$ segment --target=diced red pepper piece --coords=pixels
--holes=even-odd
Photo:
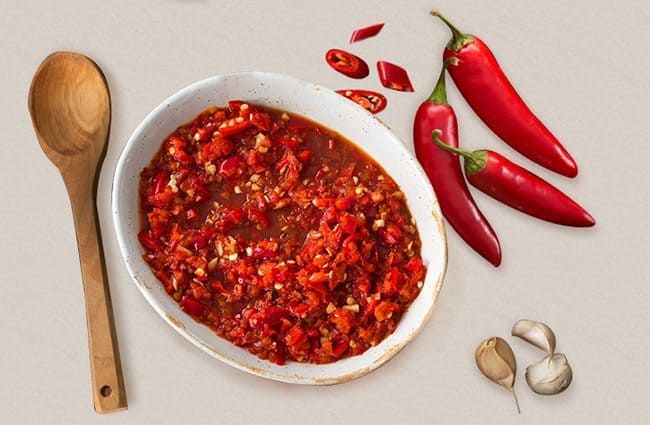
[[[328,286],[325,285],[325,282],[327,282],[327,278],[325,281],[316,280],[312,280],[308,279],[305,283],[305,287],[310,288],[319,293],[324,295],[328,293]]]
[[[187,220],[191,220],[199,216],[196,210],[192,208],[188,210],[187,209],[186,216]]]
[[[202,153],[205,160],[209,161],[213,161],[224,156],[228,155],[233,151],[234,147],[233,143],[229,140],[222,137],[216,136],[209,142],[203,145],[202,149]]]
[[[392,63],[384,61],[377,61],[377,68],[381,83],[384,87],[399,91],[412,92],[414,91],[407,72],[404,68]]]
[[[354,320],[354,314],[350,311],[340,308],[338,308],[330,314],[330,320],[336,327],[338,331],[344,334],[348,334],[351,330],[353,326]]]
[[[307,342],[307,336],[303,329],[298,325],[294,325],[289,331],[286,336],[285,340],[288,346],[292,346],[294,347],[299,346]]]
[[[300,144],[298,141],[285,137],[281,137],[277,139],[277,142],[291,150],[291,151],[296,152]]]
[[[403,279],[403,276],[396,267],[392,267],[384,279],[382,287],[382,292],[385,294],[394,295],[399,289],[399,287]]]
[[[337,358],[341,356],[347,350],[349,346],[349,342],[342,342],[335,345],[332,351],[332,355]]]
[[[254,329],[259,329],[265,326],[274,326],[280,323],[281,319],[289,315],[289,311],[283,308],[272,306],[263,308],[252,314],[249,320],[249,325]]]
[[[280,365],[284,365],[286,362],[286,355],[282,346],[280,346],[275,349],[278,351],[271,351],[269,354],[268,360],[276,364]]]
[[[202,233],[196,240],[194,245],[197,250],[204,248],[207,244],[209,240],[216,232],[216,228],[212,227],[205,229]]]
[[[169,180],[169,173],[165,170],[160,170],[156,175],[153,182],[153,195],[156,195],[164,191],[168,184]]]
[[[268,249],[257,246],[253,249],[253,257],[257,259],[268,260],[272,259],[277,257],[277,253]]]
[[[238,122],[237,119],[230,119],[221,125],[218,129],[219,132],[222,136],[227,137],[239,134],[254,124],[249,120],[243,120]]]
[[[297,156],[301,163],[306,164],[309,160],[311,156],[312,153],[311,150],[302,150]]]
[[[236,208],[231,211],[225,215],[224,214],[223,220],[226,221],[231,222],[235,224],[241,224],[245,220],[247,216],[246,212],[242,209],[240,208]]]
[[[336,200],[334,204],[337,209],[342,211],[346,211],[351,208],[354,203],[354,197],[352,196],[345,196],[347,197],[340,198]]]
[[[231,111],[235,112],[239,112],[240,109],[243,104],[247,102],[245,102],[240,100],[231,100],[228,102],[228,106]]]
[[[143,230],[138,233],[138,238],[142,245],[146,248],[153,251],[157,251],[162,249],[162,242],[157,238],[152,235],[150,231]]]
[[[270,225],[270,221],[268,217],[264,212],[257,210],[253,209],[249,209],[248,212],[248,216],[249,220],[260,225],[262,228],[266,228]]]
[[[202,185],[201,185],[196,184],[193,188],[194,192],[194,201],[196,202],[200,202],[205,200],[209,198],[210,194],[210,192],[207,188]]]
[[[201,317],[205,313],[206,307],[199,302],[186,295],[181,298],[180,304],[180,308],[186,313],[193,316],[197,317]]]
[[[288,129],[290,130],[298,133],[303,132],[311,128],[310,124],[304,120],[303,120],[299,118],[292,117],[289,122],[287,126]]]
[[[384,25],[384,23],[378,23],[362,28],[355,30],[352,34],[349,42],[350,44],[375,36],[380,32]]]
[[[240,174],[242,170],[241,170],[243,162],[241,156],[234,156],[225,160],[220,164],[218,172],[221,175],[225,177],[231,177]]]
[[[198,140],[195,139],[193,135],[192,139],[194,141],[205,141],[212,133],[214,131],[208,128],[202,127],[197,129],[195,134],[198,134]]]
[[[411,271],[412,272],[416,271],[422,268],[423,264],[422,260],[419,258],[414,257],[410,260],[409,261],[406,266],[407,270]]]
[[[178,161],[186,164],[192,162],[192,157],[185,152],[184,150],[186,146],[186,141],[180,138],[181,137],[172,136],[169,140],[170,147],[168,151],[171,156]]]
[[[232,291],[228,289],[227,289],[221,281],[217,280],[213,282],[212,285],[215,291],[216,291],[223,294],[228,294]]]
[[[271,128],[271,122],[269,114],[257,112],[253,112],[251,120],[252,124],[256,126],[260,131],[268,132]]]
[[[400,312],[400,306],[392,302],[386,301],[382,301],[376,306],[374,313],[375,318],[380,322],[384,321],[388,319],[392,316],[394,312]]]
[[[301,319],[304,315],[309,309],[309,305],[302,303],[297,305],[289,307],[290,312],[295,316]]]

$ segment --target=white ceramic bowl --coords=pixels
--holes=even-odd
[[[256,72],[246,72],[213,77],[186,87],[164,101],[147,116],[132,134],[118,160],[112,191],[112,204],[114,221],[120,247],[127,268],[134,282],[150,304],[170,326],[203,351],[234,367],[267,378],[291,383],[325,385],[345,382],[363,375],[382,365],[407,344],[422,328],[430,316],[444,277],[447,259],[445,231],[437,201],[430,185],[418,163],[389,128],[361,107],[328,89],[284,75]],[[256,104],[280,109],[300,114],[338,132],[355,143],[377,160],[396,181],[406,195],[409,208],[416,221],[422,243],[422,258],[428,269],[422,291],[401,319],[396,331],[379,344],[358,356],[346,358],[331,364],[319,365],[290,362],[282,366],[261,359],[217,336],[207,327],[198,323],[181,311],[178,305],[165,291],[142,258],[143,250],[137,239],[140,224],[138,189],[139,174],[159,149],[163,139],[179,126],[191,120],[202,111],[213,105],[224,106],[231,99],[240,99]]]

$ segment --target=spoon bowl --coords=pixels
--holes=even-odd
[[[97,217],[96,202],[97,179],[108,141],[111,111],[109,91],[105,78],[98,66],[91,60],[83,55],[71,52],[56,52],[47,57],[38,68],[33,78],[28,99],[29,109],[36,134],[40,144],[47,157],[57,166],[62,176],[70,198],[74,220],[81,267],[87,319],[94,407],[98,413],[107,413],[125,409],[127,405],[114,325],[109,290]]]
[[[70,52],[56,52],[46,58],[36,72],[30,89],[29,108],[40,143],[48,157],[55,163],[66,157],[89,151],[98,159],[105,150],[110,123],[110,98],[108,88],[103,75],[94,62],[82,55]]]

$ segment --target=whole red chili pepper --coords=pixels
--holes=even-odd
[[[456,57],[459,61],[458,65],[449,68],[449,72],[459,90],[476,113],[494,133],[519,152],[533,161],[551,170],[568,177],[575,177],[578,172],[576,163],[568,152],[548,129],[529,109],[508,80],[488,46],[476,36],[462,33],[437,11],[431,10],[431,15],[438,17],[451,29],[452,37],[444,52],[443,58]]]
[[[458,156],[437,147],[430,136],[435,129],[443,129],[446,143],[458,147],[457,120],[454,112],[447,102],[445,83],[446,60],[434,90],[429,99],[421,104],[416,114],[414,122],[414,144],[416,155],[428,176],[435,190],[443,215],[460,236],[475,250],[496,267],[501,263],[501,250],[497,236],[475,203],[469,191],[462,172]]]
[[[465,173],[470,183],[478,189],[499,201],[529,215],[554,223],[568,226],[581,227],[590,227],[596,224],[592,216],[573,200],[549,183],[494,151],[482,150],[471,152],[443,143],[439,138],[442,134],[442,130],[434,130],[432,134],[433,139],[437,145],[446,150],[463,156]]]

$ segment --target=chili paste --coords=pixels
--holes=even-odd
[[[179,127],[163,141],[161,149],[141,173],[140,187],[142,228],[138,236],[145,251],[144,258],[158,279],[184,312],[211,328],[222,337],[264,359],[281,365],[288,361],[326,363],[364,352],[394,331],[403,313],[418,295],[426,272],[420,256],[421,242],[401,189],[374,160],[340,135],[305,118],[232,100],[226,108],[211,107],[197,116],[193,122]]]

